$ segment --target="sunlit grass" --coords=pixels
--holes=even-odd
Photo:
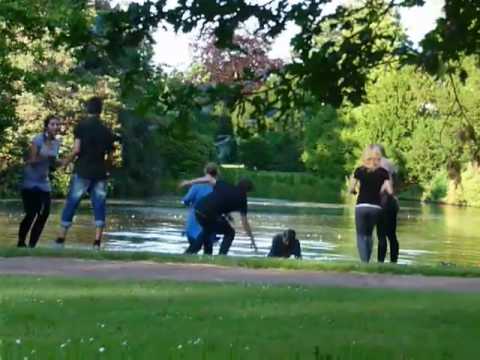
[[[479,353],[477,344],[480,319],[480,294],[417,293],[398,291],[355,289],[337,289],[290,286],[178,283],[161,281],[151,282],[128,282],[38,278],[32,277],[0,277],[0,355],[3,359],[264,359],[474,359]]]

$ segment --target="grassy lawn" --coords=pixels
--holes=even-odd
[[[226,257],[218,256],[213,257],[176,255],[147,252],[129,252],[97,251],[67,248],[62,250],[48,249],[50,248],[22,249],[10,247],[0,247],[0,257],[40,256],[45,257],[66,257],[99,260],[115,260],[126,261],[147,260],[162,263],[201,263],[252,268],[259,268],[323,271],[346,272],[373,273],[402,274],[400,275],[418,274],[430,276],[480,277],[480,267],[404,265],[397,265],[372,263],[366,265],[359,262],[327,262],[307,260],[261,258]]]
[[[195,284],[167,282],[120,282],[0,276],[0,358],[6,359],[270,359],[476,359],[480,353],[478,342],[480,334],[480,295],[472,294],[417,293],[396,291],[316,288],[236,284]]]

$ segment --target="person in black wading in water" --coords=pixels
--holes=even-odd
[[[293,255],[297,258],[301,258],[301,249],[299,240],[296,237],[296,233],[293,229],[288,229],[283,232],[275,235],[272,240],[272,245],[268,257],[279,257],[288,258]]]
[[[399,244],[396,233],[397,223],[397,218],[399,210],[399,204],[397,199],[395,196],[395,190],[398,184],[398,174],[397,169],[393,163],[386,157],[384,146],[376,144],[376,146],[381,154],[380,166],[388,172],[392,186],[393,193],[390,194],[384,190],[381,194],[381,200],[382,212],[380,215],[377,227],[378,249],[378,262],[384,263],[387,251],[387,238],[390,248],[390,263],[397,263],[399,254]]]
[[[247,193],[253,190],[253,183],[248,179],[241,179],[235,187],[208,174],[206,176],[188,181],[182,181],[179,186],[184,187],[202,183],[210,183],[213,187],[213,191],[201,199],[195,206],[195,216],[202,229],[195,246],[189,248],[189,253],[197,253],[203,245],[205,254],[212,254],[213,250],[209,239],[215,234],[222,234],[223,238],[218,255],[227,255],[230,247],[235,237],[235,231],[225,217],[230,213],[235,212],[240,212],[242,225],[244,229],[251,241],[251,247],[257,252],[257,247],[255,241],[247,216],[248,204],[247,197]]]

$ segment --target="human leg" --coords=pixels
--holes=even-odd
[[[383,263],[385,259],[387,251],[387,213],[386,209],[383,209],[379,216],[379,218],[376,231],[377,235],[378,242],[377,257],[379,262]]]
[[[373,240],[372,238],[373,230],[378,221],[378,216],[381,210],[379,208],[369,207],[361,207],[357,206],[355,212],[355,216],[357,235],[357,247],[359,252],[360,258],[362,262],[369,262],[371,256],[373,245]]]
[[[50,192],[39,191],[38,195],[40,202],[40,206],[39,206],[35,222],[34,223],[30,235],[29,247],[34,248],[38,241],[46,223],[50,213],[50,207],[51,201]]]
[[[396,203],[393,203],[387,215],[387,219],[388,223],[387,228],[387,236],[389,241],[390,249],[390,261],[395,264],[398,260],[399,250],[399,244],[396,232],[397,225],[398,209],[399,209],[395,199],[392,200]]]
[[[60,245],[64,243],[68,230],[72,224],[73,217],[83,196],[87,191],[90,185],[90,181],[86,179],[82,178],[75,174],[71,178],[69,190],[62,213],[61,218],[61,228],[56,242]]]
[[[19,229],[18,236],[18,240],[17,247],[26,247],[26,238],[29,231],[37,215],[38,211],[40,207],[40,199],[36,191],[29,189],[23,189],[21,194],[25,215],[20,224]]]
[[[227,255],[230,247],[235,237],[235,231],[234,229],[225,218],[221,217],[217,221],[215,229],[215,234],[223,234],[223,237],[219,252],[219,255]]]
[[[106,200],[107,190],[106,181],[102,180],[97,180],[92,183],[90,189],[90,193],[91,201],[94,213],[96,233],[95,238],[94,246],[100,246],[103,235],[103,231],[105,226],[106,210]]]

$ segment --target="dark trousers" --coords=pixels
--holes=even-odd
[[[25,214],[23,219],[20,224],[18,236],[18,242],[17,246],[22,247],[26,246],[25,242],[28,233],[31,228],[30,236],[29,247],[35,247],[39,239],[50,212],[50,205],[51,203],[50,192],[46,192],[36,188],[32,189],[23,189],[21,193]]]
[[[377,228],[378,248],[378,262],[384,262],[387,251],[387,238],[390,246],[390,260],[393,264],[397,262],[399,253],[399,245],[396,233],[397,223],[397,217],[399,209],[397,201],[393,196],[389,196],[383,207],[383,210],[380,216]]]
[[[212,255],[213,251],[213,244],[211,240],[216,234],[222,234],[223,237],[219,253],[221,255],[225,255],[227,254],[235,236],[235,231],[224,217],[220,216],[216,217],[203,215],[202,213],[196,212],[195,215],[198,222],[202,227],[202,230],[196,242],[192,243],[186,251],[186,253],[197,253],[203,245],[204,254]]]

